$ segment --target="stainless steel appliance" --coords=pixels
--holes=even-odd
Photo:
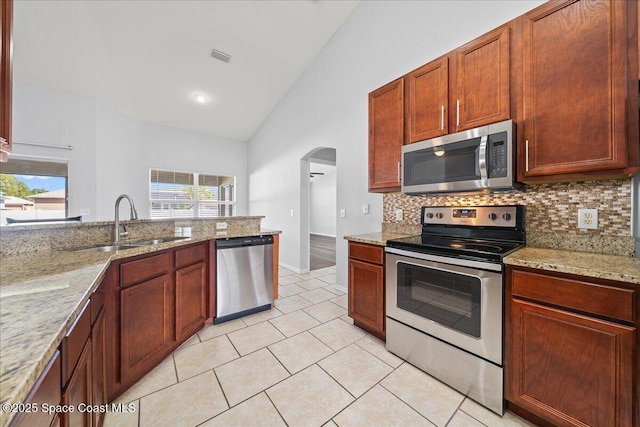
[[[514,155],[515,127],[512,119],[493,124],[402,146],[402,193],[411,194],[469,191],[475,191],[483,189],[506,189],[514,187]]]
[[[525,239],[523,225],[524,213],[523,206],[507,206],[461,207],[423,207],[421,213],[422,235],[388,241],[386,249],[386,345],[387,349],[499,414],[504,412],[503,388],[503,308],[504,286],[502,257],[523,246]]]
[[[270,309],[274,299],[273,286],[273,236],[253,236],[248,237],[220,239],[216,240],[216,316],[214,323],[220,323],[257,312]]]

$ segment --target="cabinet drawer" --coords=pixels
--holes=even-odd
[[[382,265],[384,262],[384,247],[380,246],[365,244],[350,242],[349,245],[349,258],[357,259],[374,263]]]
[[[88,301],[80,314],[64,338],[60,347],[61,351],[62,369],[62,382],[63,386],[67,384],[74,369],[79,359],[86,342],[88,340],[91,330],[91,318],[90,301]]]
[[[17,413],[11,424],[12,427],[21,426],[49,426],[55,416],[42,411],[42,404],[55,405],[60,405],[61,401],[61,361],[60,352],[56,351],[44,371],[37,380],[31,391],[25,400],[25,403],[37,405],[39,410],[36,412],[27,412]]]
[[[636,317],[634,309],[635,291],[630,289],[618,288],[579,280],[556,277],[524,271],[513,270],[512,277],[512,295],[526,298],[567,308],[629,322],[634,322]]]
[[[123,287],[138,283],[156,276],[158,276],[169,271],[172,266],[172,257],[171,253],[168,252],[135,261],[123,263],[120,268],[121,277],[120,286]]]
[[[202,244],[176,250],[175,254],[175,258],[176,268],[178,268],[192,264],[202,261],[205,261],[206,257],[206,246]]]

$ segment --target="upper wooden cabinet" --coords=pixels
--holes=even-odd
[[[518,181],[558,180],[595,175],[606,176],[629,175],[638,169],[638,145],[637,52],[637,9],[637,2],[592,0],[548,2],[522,17],[523,69],[523,126],[518,127],[522,133],[518,169]]]
[[[440,136],[448,133],[449,126],[448,122],[449,62],[448,56],[444,56],[425,65],[408,74],[405,78],[405,83],[407,90],[407,122],[408,142],[410,143]]]
[[[455,107],[455,132],[510,119],[510,74],[509,35],[510,27],[505,25],[482,36],[456,50],[455,73],[456,78]]]
[[[510,106],[509,73],[510,69],[509,40],[510,27],[505,25],[482,36],[456,50],[417,69],[405,76],[407,92],[407,144],[508,119],[510,115]]]
[[[411,143],[504,120],[510,118],[510,83],[509,25],[505,25],[482,36],[456,50],[445,55],[374,91],[369,94],[369,192],[399,191],[401,187],[401,148],[404,143]]]
[[[13,0],[1,0],[0,11],[0,19],[2,23],[2,27],[0,49],[0,161],[7,161],[7,154],[11,152],[11,132],[12,110],[12,38],[13,16]]]
[[[369,100],[369,192],[396,191],[400,189],[400,172],[401,150],[404,139],[404,88],[403,79],[398,79],[370,93]]]

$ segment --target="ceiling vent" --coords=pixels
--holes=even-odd
[[[214,49],[213,49],[211,53],[211,57],[222,61],[226,63],[230,62],[232,56],[221,51]]]

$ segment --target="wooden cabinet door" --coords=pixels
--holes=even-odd
[[[626,63],[627,1],[571,0],[562,2],[550,2],[525,15],[523,23],[524,137],[519,141],[525,145],[519,151],[518,179],[525,182],[532,177],[549,178],[553,176],[625,168],[628,161],[626,131]]]
[[[628,327],[568,312],[514,299],[511,304],[511,343],[512,361],[510,382],[507,386],[507,399],[558,426],[631,426],[633,414],[633,367],[635,328]]]
[[[510,85],[509,26],[505,25],[484,35],[456,50],[456,94],[453,108],[456,112],[456,132],[508,119],[510,118]]]
[[[99,313],[93,325],[91,334],[92,350],[92,405],[103,405],[107,404],[106,387],[106,360],[105,331],[106,331],[105,312],[104,307]],[[92,412],[92,418],[93,426],[98,427],[102,425],[104,417],[104,412]]]
[[[12,95],[12,38],[13,16],[13,0],[2,0],[0,7],[0,20],[2,24],[0,47],[0,161],[7,161],[7,153],[11,153]]]
[[[59,351],[56,351],[40,376],[37,380],[29,394],[24,401],[27,404],[32,404],[38,407],[40,410],[36,412],[17,412],[10,425],[12,427],[22,427],[47,426],[54,422],[54,416],[41,410],[42,405],[56,406],[62,404],[61,381],[61,356]],[[59,414],[55,418],[59,419]]]
[[[448,57],[444,56],[425,65],[409,73],[405,78],[407,90],[408,105],[407,120],[407,144],[447,134],[449,129],[448,124],[448,82],[449,62]]]
[[[354,323],[358,326],[362,326],[370,332],[382,339],[385,337],[385,306],[384,283],[384,266],[372,264],[352,259],[349,259],[349,279],[348,302],[348,315],[354,319]]]
[[[369,192],[400,191],[400,173],[401,151],[404,140],[404,85],[402,79],[398,79],[369,94],[369,160],[368,164],[369,172]]]
[[[79,411],[78,408],[81,403],[86,404],[92,401],[92,351],[91,339],[88,339],[85,345],[77,365],[70,379],[67,387],[63,395],[63,404],[73,406],[76,410],[63,414],[63,425],[66,427],[83,427],[92,426],[92,414],[88,411]]]
[[[132,376],[139,372],[149,370],[158,360],[173,341],[173,302],[171,277],[168,273],[122,290],[120,295],[121,357],[121,382],[125,382]]]
[[[206,263],[201,262],[196,264],[176,270],[176,340],[181,341],[185,340],[203,327],[207,314],[206,308],[207,300],[207,284]]]

